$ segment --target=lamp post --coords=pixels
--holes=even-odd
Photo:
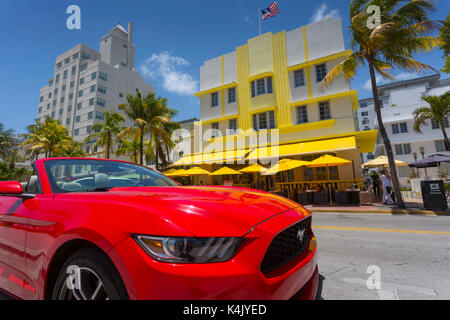
[[[422,145],[419,149],[422,156],[422,160],[423,159],[425,158],[425,150],[423,146]],[[426,178],[428,181],[429,177],[428,179],[427,169],[425,168],[424,167],[425,171]]]

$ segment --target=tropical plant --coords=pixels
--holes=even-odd
[[[383,123],[376,80],[376,72],[389,79],[393,79],[388,70],[396,67],[402,70],[415,72],[433,68],[414,59],[415,54],[427,53],[442,43],[438,38],[430,35],[443,24],[438,21],[429,21],[429,13],[435,8],[430,1],[422,0],[352,0],[350,4],[350,23],[349,27],[352,48],[354,52],[343,61],[330,70],[322,82],[320,86],[329,86],[335,79],[343,77],[348,81],[356,75],[357,69],[367,64],[369,69],[375,108],[380,134],[383,140],[388,160],[398,207],[404,208],[404,204],[400,190],[400,185],[394,159],[392,146]],[[381,23],[372,30],[367,26],[370,16],[366,9],[373,5],[380,7]]]
[[[442,28],[440,29],[439,36],[442,42],[441,47],[441,48],[444,52],[443,58],[445,59],[444,67],[441,71],[446,73],[450,73],[450,13],[449,13]]]
[[[38,154],[44,153],[46,157],[51,157],[55,154],[63,152],[69,148],[73,140],[69,135],[66,127],[60,124],[59,121],[47,117],[43,123],[37,121],[33,124],[27,127],[28,133],[24,135],[24,141],[20,144],[25,150],[29,158],[37,158]]]
[[[81,158],[86,156],[85,152],[82,149],[82,148],[81,144],[75,141],[72,141],[67,147],[67,148],[56,153],[55,156],[60,157],[66,157],[77,158],[75,157]]]
[[[144,137],[146,134],[150,134],[150,141],[154,135],[161,141],[168,141],[171,137],[164,131],[164,123],[170,121],[171,110],[167,106],[167,99],[157,97],[155,93],[150,93],[145,96],[137,89],[136,95],[126,94],[127,103],[119,105],[119,109],[121,109],[135,125],[138,130],[139,141],[140,145],[139,150],[139,163],[143,165],[144,155]],[[134,128],[129,128],[125,130],[131,130]]]
[[[115,136],[117,136],[123,129],[120,124],[124,121],[124,117],[119,113],[115,112],[111,113],[105,110],[104,113],[103,122],[98,122],[93,125],[91,129],[92,134],[91,134],[85,139],[85,143],[95,140],[93,147],[97,146],[101,146],[105,154],[106,159],[110,159],[110,153],[115,151],[113,149]]]
[[[119,144],[117,149],[115,153],[117,156],[126,155],[130,156],[132,162],[138,163],[138,158],[140,150],[140,136],[132,132],[123,132],[118,136],[117,140]]]
[[[0,181],[11,181],[15,180],[26,179],[26,177],[30,175],[30,172],[24,168],[10,168],[6,163],[2,162],[0,162]]]
[[[0,122],[0,158],[9,163],[10,168],[13,169],[15,165],[16,158],[18,157],[18,153],[17,149],[18,141],[14,136],[14,131],[11,129],[5,129],[3,123]]]
[[[168,121],[163,124],[164,135],[153,135],[151,140],[146,147],[146,153],[148,154],[151,149],[151,151],[155,150],[155,154],[154,158],[156,166],[156,168],[159,168],[159,162],[161,159],[162,167],[166,168],[170,160],[170,154],[172,149],[174,148],[178,141],[172,138],[173,134],[176,130],[181,128],[181,126],[178,122]],[[177,111],[169,109],[169,115],[170,119],[174,117]]]
[[[431,107],[426,107],[426,106],[418,108],[413,112],[414,118],[414,130],[418,133],[422,134],[421,126],[428,125],[427,120],[433,120],[437,122],[441,128],[444,139],[444,143],[446,151],[450,151],[450,142],[449,142],[444,123],[444,119],[450,116],[450,91],[444,94],[439,96],[432,96],[422,97],[422,100],[428,103]]]

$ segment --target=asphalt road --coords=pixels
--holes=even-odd
[[[385,300],[408,299],[450,299],[450,216],[422,216],[359,214],[315,213],[313,217],[313,226],[318,242],[318,260],[322,283],[322,299],[381,299]],[[366,281],[371,277],[370,283],[374,284],[373,280],[378,270],[381,282],[379,286],[369,289]]]
[[[401,215],[367,214],[316,213],[313,216],[313,226],[318,242],[318,260],[321,277],[321,299],[343,299],[450,299],[450,216],[413,216]],[[374,287],[369,290],[367,283],[369,276]],[[9,298],[0,293],[0,301]],[[379,284],[375,281],[379,273]]]

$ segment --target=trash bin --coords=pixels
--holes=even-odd
[[[437,210],[444,211],[448,209],[447,199],[446,196],[444,184],[442,180],[437,180],[433,181],[430,180],[421,182],[421,187],[424,207],[428,210]]]

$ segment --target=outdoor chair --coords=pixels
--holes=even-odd
[[[311,204],[310,200],[309,199],[308,194],[303,192],[297,192],[296,202],[300,204],[305,205]]]
[[[327,203],[326,198],[326,193],[324,192],[314,192],[313,195],[313,199],[314,205],[323,205]]]
[[[337,204],[348,204],[349,201],[348,197],[348,193],[344,191],[339,191],[335,193],[336,201]]]

